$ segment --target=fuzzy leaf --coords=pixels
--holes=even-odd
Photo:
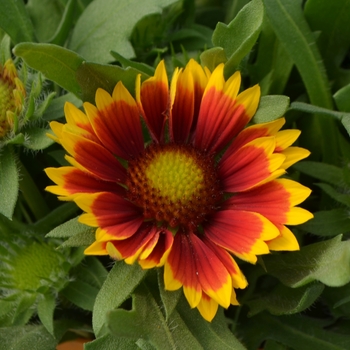
[[[299,313],[310,307],[321,294],[325,286],[321,284],[313,284],[302,287],[293,289],[279,284],[279,286],[264,296],[258,297],[258,299],[247,302],[250,309],[249,316],[252,316],[264,310],[266,310],[275,315],[283,315]]]
[[[182,320],[196,339],[205,350],[209,350],[213,349],[218,350],[246,350],[246,348],[239,342],[235,336],[229,329],[222,308],[219,307],[217,314],[211,323],[204,320],[197,310],[191,310],[186,299],[183,296],[177,306],[177,310]]]
[[[93,312],[93,328],[96,336],[101,336],[104,331],[103,327],[104,327],[106,321],[107,313],[121,305],[130,295],[132,292],[146,275],[147,271],[142,270],[140,266],[136,264],[132,265],[128,265],[123,261],[115,263],[100,291],[96,299]],[[114,292],[118,287],[118,293]]]
[[[131,311],[120,309],[112,311],[108,314],[108,326],[111,332],[115,336],[122,336],[132,338],[136,340],[141,339],[139,338],[146,340],[157,349],[170,350],[176,348],[175,341],[169,328],[155,300],[145,285],[140,285],[133,294],[133,307]]]
[[[350,207],[350,196],[348,193],[344,194],[337,191],[331,186],[327,184],[320,183],[316,185],[319,187],[332,198],[338,202]]]
[[[129,350],[139,350],[140,348],[136,345],[134,340],[126,338],[120,337],[116,338],[109,334],[107,334],[103,336],[98,338],[91,342],[85,344],[84,346],[84,350],[114,350],[118,349]]]
[[[73,219],[72,219],[57,227],[51,231],[45,236],[47,237],[60,238],[66,238],[71,237],[79,233],[86,232],[90,231],[92,229],[89,226],[82,224],[78,221],[78,217],[77,217]]]
[[[25,145],[28,149],[35,150],[40,150],[44,149],[48,147],[54,143],[54,141],[48,137],[47,136],[47,132],[48,134],[50,130],[42,128],[36,127],[29,127],[31,128],[26,128],[21,131],[25,134],[27,141],[26,139]]]
[[[250,51],[254,45],[258,37],[260,32],[264,14],[264,8],[261,0],[253,0],[241,9],[241,10],[233,20],[227,25],[223,23],[218,23],[212,37],[213,44],[218,47],[222,47],[228,60],[225,65],[225,76],[227,77],[233,74],[241,61]]]
[[[0,199],[0,213],[10,219],[12,219],[13,212],[17,201],[19,185],[18,180],[19,182],[18,171],[15,156],[13,151],[11,147],[4,147],[0,153]]]
[[[337,108],[341,111],[350,113],[350,98],[349,100],[350,92],[350,84],[344,86],[333,95]]]
[[[270,95],[261,97],[258,109],[254,116],[253,121],[255,123],[263,123],[272,121],[283,116],[287,110],[289,105],[289,101],[290,101],[289,97],[281,95]]]
[[[127,2],[120,0],[95,0],[88,6],[78,20],[73,33],[69,48],[83,56],[88,60],[98,63],[107,63],[114,60],[109,51],[113,50],[127,58],[131,58],[135,55],[131,44],[129,41],[134,25],[142,18],[153,13],[160,13],[164,7],[169,5],[175,2],[175,0],[145,0],[141,2],[137,0],[131,0]]]
[[[299,287],[316,280],[321,282],[328,286],[337,287],[344,285],[350,281],[350,241],[341,241],[342,236],[340,235],[330,240],[303,247],[300,251],[295,252],[291,252],[285,255],[273,255],[264,257],[264,262],[268,273],[276,277],[284,284],[291,287]]]

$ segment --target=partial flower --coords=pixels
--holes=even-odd
[[[15,240],[11,237],[2,237],[0,243],[1,258],[0,261],[0,287],[1,303],[0,320],[1,324],[9,326],[14,325],[26,324],[29,320],[37,311],[39,305],[49,299],[54,300],[57,294],[66,286],[69,281],[69,271],[73,265],[73,263],[66,252],[57,251],[56,246],[53,242],[45,242],[32,236],[30,237],[22,237],[18,234]]]
[[[160,62],[153,76],[142,83],[138,77],[135,100],[120,81],[111,95],[100,88],[96,93],[96,106],[84,102],[84,113],[68,102],[65,107],[66,124],[52,122],[53,138],[65,148],[70,166],[46,169],[46,173],[57,184],[46,189],[63,199],[73,201],[85,212],[79,219],[83,223],[96,228],[96,241],[85,250],[85,254],[107,255],[130,264],[137,262],[145,269],[164,266],[164,281],[166,290],[176,290],[182,287],[190,306],[197,309],[206,320],[213,320],[219,305],[227,308],[230,304],[237,305],[235,289],[247,287],[247,282],[234,257],[255,264],[258,255],[267,254],[272,250],[299,250],[298,242],[286,225],[300,224],[312,218],[312,214],[297,206],[309,196],[311,190],[294,181],[280,178],[292,164],[308,156],[308,150],[291,146],[301,133],[297,130],[280,130],[285,122],[284,118],[268,123],[246,127],[256,112],[260,97],[260,88],[256,85],[240,93],[241,76],[238,71],[225,82],[222,63],[212,73],[191,59],[184,69],[176,69],[169,85],[164,63]],[[142,128],[144,122],[152,140],[145,143]]]
[[[48,142],[40,144],[41,148],[36,146],[36,140],[41,134],[45,136],[46,130],[40,128],[40,120],[43,114],[55,95],[54,91],[46,96],[43,90],[43,79],[41,73],[30,71],[24,63],[21,68],[17,68],[14,62],[10,58],[2,65],[0,61],[0,149],[7,144],[20,144],[28,148],[36,150],[49,146]]]
[[[0,63],[0,140],[16,129],[18,126],[18,119],[23,110],[26,94],[25,87],[22,81],[19,79],[17,70],[12,60],[8,59],[3,66]]]

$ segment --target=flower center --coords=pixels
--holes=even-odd
[[[126,184],[128,188],[128,199],[143,209],[145,219],[153,219],[159,222],[166,223],[172,227],[183,226],[193,230],[211,213],[216,210],[222,197],[213,157],[200,152],[189,145],[182,145],[169,144],[165,145],[150,145],[137,159],[129,161],[128,174]]]

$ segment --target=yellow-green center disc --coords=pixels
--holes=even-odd
[[[145,174],[150,183],[153,188],[159,190],[159,194],[164,197],[168,197],[170,201],[175,202],[179,200],[185,202],[193,196],[191,195],[198,193],[203,188],[204,184],[203,182],[204,178],[202,170],[196,163],[194,159],[188,155],[183,153],[178,150],[170,150],[166,152],[159,154],[149,165],[145,171]]]

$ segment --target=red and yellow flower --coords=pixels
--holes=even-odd
[[[297,182],[281,177],[292,164],[308,156],[308,150],[291,146],[301,133],[297,130],[280,130],[285,122],[284,118],[268,123],[246,127],[257,110],[261,91],[257,85],[239,93],[241,78],[238,71],[225,82],[222,64],[211,73],[192,59],[184,69],[176,69],[169,85],[164,63],[159,64],[153,76],[142,83],[139,76],[136,82],[136,99],[119,81],[111,95],[102,89],[96,91],[96,106],[84,102],[84,113],[68,102],[65,107],[66,124],[52,122],[51,127],[55,134],[54,139],[62,145],[68,153],[66,157],[71,166],[46,169],[47,174],[57,185],[46,188],[61,199],[74,201],[84,212],[80,217],[80,222],[96,228],[96,241],[85,250],[86,254],[107,255],[130,264],[137,262],[145,269],[164,266],[164,281],[166,290],[176,290],[182,287],[190,306],[197,309],[208,322],[214,317],[219,304],[225,308],[232,304],[237,305],[235,289],[247,287],[247,282],[233,256],[255,264],[258,255],[266,254],[273,250],[298,250],[298,242],[286,225],[300,224],[310,219],[312,214],[297,206],[309,196],[310,190]],[[149,133],[151,142],[144,142],[143,123]]]

